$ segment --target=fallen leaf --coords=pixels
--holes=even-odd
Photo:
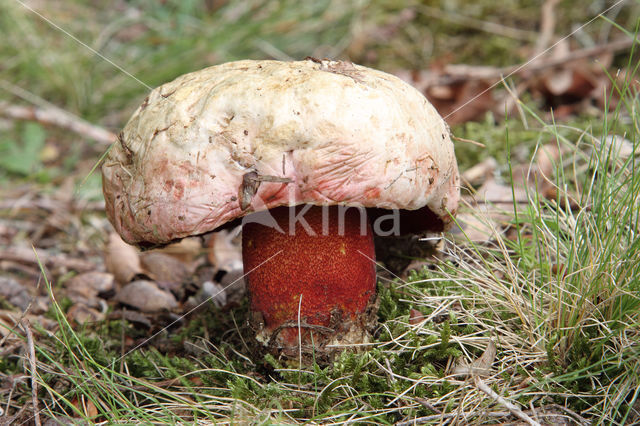
[[[491,83],[491,78],[487,79],[478,78],[472,79],[463,79],[453,78],[450,83],[443,84],[447,76],[447,66],[441,66],[437,69],[418,71],[400,71],[394,72],[397,76],[412,85],[417,89],[422,92],[444,118],[449,125],[457,124],[472,120],[476,120],[483,117],[485,113],[492,110],[496,104],[493,94]]]
[[[560,149],[556,143],[549,143],[538,148],[535,156],[535,160],[530,164],[519,165],[513,168],[512,179],[520,195],[526,195],[523,191],[524,186],[528,187],[531,192],[537,192],[547,198],[554,194],[555,187],[554,178],[555,168],[560,158]],[[519,197],[518,201],[523,202],[527,200]]]
[[[80,274],[73,277],[66,282],[64,286],[67,290],[67,295],[73,302],[80,303],[90,304],[86,302],[99,296],[107,297],[115,291],[115,283],[114,274],[95,271]]]
[[[414,325],[418,324],[423,321],[424,321],[425,318],[422,312],[412,308],[409,313],[409,324]]]
[[[169,292],[161,290],[154,281],[138,280],[125,285],[116,295],[115,300],[120,303],[137,309],[143,312],[156,312],[174,309],[178,305],[174,296]]]
[[[73,418],[65,416],[52,416],[54,417],[49,417],[43,420],[42,426],[51,426],[72,425],[77,424],[81,420],[78,418]]]
[[[406,279],[412,271],[419,272],[430,266],[434,264],[434,260],[417,259],[413,259],[406,267],[401,277],[401,278]],[[438,250],[441,251],[443,250]]]
[[[108,316],[108,320],[122,319],[131,322],[143,325],[149,329],[152,325],[150,320],[145,315],[140,313],[140,312],[128,310],[117,310],[112,312]]]
[[[601,108],[606,106],[613,108],[617,102],[615,95],[606,99],[611,83],[605,71],[611,64],[613,57],[611,52],[604,52],[593,58],[586,58],[575,60],[568,60],[573,53],[567,40],[557,42],[551,53],[551,56],[547,59],[558,63],[558,65],[544,70],[531,79],[528,84],[532,93],[543,98],[547,106],[554,109],[554,115],[556,119],[562,119],[580,112],[590,105],[597,105]]]
[[[488,157],[488,158],[468,169],[461,174],[461,177],[463,182],[473,186],[482,184],[486,181],[493,178],[495,171],[497,168],[497,161],[492,157]]]
[[[638,146],[634,146],[633,142],[620,135],[608,135],[603,139],[604,149],[605,154],[610,152],[613,158],[618,158],[622,160],[625,160],[631,156],[635,156],[637,154]]]
[[[199,292],[189,300],[189,305],[194,306],[200,305],[206,302],[210,302],[219,308],[227,304],[227,296],[224,287],[217,283],[211,281],[207,281],[202,284]]]
[[[481,80],[476,80],[452,84],[451,96],[446,98],[437,96],[431,94],[436,92],[432,89],[426,91],[425,95],[443,117],[449,125],[453,125],[482,118],[487,112],[492,110],[496,103],[489,83]]]
[[[24,311],[27,309],[32,298],[27,289],[21,284],[13,278],[0,276],[0,298],[3,298],[14,306]]]
[[[85,415],[90,418],[95,418],[98,414],[98,410],[94,403],[89,399],[87,399],[84,405],[85,409]]]
[[[239,227],[231,230],[222,230],[211,235],[208,244],[208,258],[211,264],[215,265],[220,270],[230,271],[243,268],[241,241]]]
[[[85,416],[93,418],[98,415],[98,411],[95,405],[92,401],[87,399],[83,395],[79,398],[75,396],[71,402],[78,410],[83,412]]]
[[[44,329],[51,330],[58,325],[57,321],[53,320],[41,315],[37,315],[30,313],[25,316],[22,312],[18,312],[14,310],[0,310],[0,335],[3,337],[8,334],[12,334],[11,329],[12,331],[17,323],[24,319],[28,320],[32,324],[38,324],[44,328]]]
[[[190,277],[193,271],[183,262],[169,255],[162,252],[150,251],[140,255],[142,265],[148,276],[159,282],[181,284],[187,281]]]
[[[554,172],[556,164],[560,158],[560,149],[557,143],[550,143],[540,147],[537,154],[536,159],[537,172],[547,179],[551,178]]]
[[[87,323],[104,321],[106,315],[97,310],[80,303],[78,303],[69,308],[66,314],[68,320],[77,324],[81,325]]]
[[[112,232],[109,236],[109,240],[106,248],[105,257],[105,265],[107,270],[114,275],[117,281],[124,284],[130,282],[137,274],[141,274],[143,271],[140,260],[138,250],[134,247],[124,242],[118,234]]]
[[[564,93],[570,88],[573,80],[573,71],[567,67],[559,67],[545,73],[542,83],[550,93],[556,96],[562,95]],[[570,47],[569,43],[566,39],[562,39],[555,43],[549,54],[549,59],[557,59],[568,56],[570,53]]]
[[[477,191],[474,198],[479,202],[485,203],[491,203],[495,205],[510,205],[512,210],[514,199],[516,203],[523,202],[528,202],[528,196],[526,190],[516,183],[516,180],[514,176],[514,189],[509,185],[503,184],[493,179],[488,179]]]
[[[460,235],[461,240],[466,241],[471,241],[477,243],[489,242],[493,239],[495,230],[500,230],[500,225],[489,217],[479,218],[480,211],[475,213],[461,213],[457,215],[456,222],[451,231],[454,235]]]
[[[471,363],[469,366],[463,360],[459,360],[453,370],[453,375],[474,376],[472,375],[487,376],[491,375],[491,366],[495,359],[497,352],[497,348],[493,340],[490,340],[482,355]]]
[[[183,239],[176,243],[170,244],[165,247],[153,251],[169,255],[188,265],[194,264],[196,259],[205,251],[202,245],[202,239],[199,237],[189,237]]]
[[[193,376],[188,379],[194,386],[200,387],[204,385],[204,384],[203,380],[199,377],[195,376]]]
[[[234,302],[239,304],[244,297],[246,292],[246,284],[244,278],[244,272],[242,268],[236,268],[224,274],[220,280],[220,284],[225,290],[227,301],[227,303]]]

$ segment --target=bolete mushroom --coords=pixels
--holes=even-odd
[[[241,61],[219,65],[182,76],[153,90],[130,119],[106,158],[102,169],[107,215],[125,241],[143,247],[162,245],[187,236],[207,233],[233,223],[243,222],[243,257],[253,322],[259,341],[290,355],[297,354],[300,346],[318,353],[338,347],[366,342],[375,309],[376,274],[373,235],[425,231],[442,231],[449,226],[459,200],[458,172],[448,128],[431,104],[417,90],[392,75],[346,62],[309,59],[295,62]]]

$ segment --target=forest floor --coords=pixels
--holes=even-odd
[[[9,0],[0,4],[0,23],[4,39],[0,46],[0,424],[51,424],[81,422],[322,423],[363,422],[409,424],[632,424],[640,421],[640,94],[638,42],[639,2],[592,1],[575,8],[574,2],[509,0],[504,2],[330,1],[117,1],[107,6],[87,1],[54,2]],[[462,204],[452,230],[425,241],[422,235],[396,243],[378,257],[379,314],[371,345],[364,351],[345,351],[330,363],[305,365],[264,354],[249,329],[238,230],[191,238],[158,250],[141,252],[123,242],[106,219],[99,164],[111,143],[150,89],[189,71],[236,59],[302,59],[308,56],[348,60],[392,73],[415,86],[433,103],[451,127],[462,180]]]

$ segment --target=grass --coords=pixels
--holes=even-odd
[[[208,319],[193,318],[187,328],[157,336],[147,346],[121,358],[119,337],[123,329],[135,336],[130,324],[120,322],[76,331],[69,325],[59,304],[52,307],[61,329],[38,341],[38,373],[47,415],[77,417],[88,421],[201,422],[334,422],[357,421],[396,423],[422,417],[467,423],[490,422],[506,410],[470,384],[469,379],[451,374],[455,363],[474,361],[493,340],[498,349],[487,384],[495,391],[527,409],[560,406],[581,417],[621,425],[633,418],[632,407],[637,404],[640,375],[640,256],[638,232],[640,200],[640,176],[635,157],[619,158],[610,146],[576,128],[563,137],[554,123],[545,123],[531,111],[540,123],[539,132],[548,134],[568,148],[556,170],[557,199],[548,200],[531,191],[527,205],[512,210],[512,228],[507,234],[496,233],[488,244],[449,243],[445,258],[435,269],[414,272],[405,280],[379,282],[381,304],[375,342],[365,353],[344,353],[332,365],[304,367],[281,362],[240,341],[250,341],[249,330],[210,312]],[[618,134],[623,128],[634,147],[638,146],[640,96],[629,90],[616,110],[603,121],[602,135]],[[570,205],[562,188],[580,188],[575,205]],[[420,311],[426,320],[417,323],[410,321],[411,309]],[[511,134],[504,134],[506,145],[511,145]],[[242,319],[245,306],[233,314]],[[210,340],[202,338],[206,327]]]
[[[507,410],[474,385],[472,378],[453,374],[456,365],[474,362],[493,341],[498,350],[489,375],[482,378],[493,390],[526,411],[532,407],[543,422],[550,413],[605,424],[623,424],[637,421],[640,404],[640,166],[635,155],[621,156],[606,136],[623,136],[636,152],[640,141],[640,96],[637,90],[637,65],[629,60],[626,80],[616,80],[612,93],[622,100],[600,117],[581,117],[573,123],[555,123],[529,102],[520,102],[528,121],[488,119],[454,128],[454,134],[486,143],[485,151],[462,144],[456,147],[462,170],[488,155],[509,159],[499,170],[508,183],[511,170],[525,159],[533,162],[542,145],[555,140],[563,149],[553,177],[557,198],[547,199],[530,187],[527,202],[507,210],[509,230],[495,233],[487,243],[447,241],[444,255],[433,267],[412,272],[406,280],[379,280],[379,324],[372,347],[358,353],[345,352],[330,365],[297,366],[261,353],[245,324],[247,305],[223,312],[210,308],[158,334],[138,348],[152,334],[123,319],[75,328],[67,321],[65,300],[55,301],[56,283],[45,281],[52,302],[49,315],[59,324],[55,333],[35,324],[37,371],[31,372],[26,358],[0,358],[0,373],[6,377],[23,372],[35,375],[40,386],[39,399],[44,417],[81,419],[88,422],[315,423],[353,422],[400,423],[421,419],[435,423],[480,424],[506,420]],[[167,2],[145,15],[129,15],[107,8],[94,10],[82,2],[66,2],[46,10],[55,21],[131,72],[153,87],[184,72],[214,63],[244,57],[349,54],[356,60],[370,49],[379,54],[368,62],[386,67],[424,65],[423,46],[408,43],[427,17],[395,30],[387,46],[376,45],[375,36],[358,45],[365,29],[388,22],[406,4],[330,2],[277,3],[252,0],[241,7],[235,2],[220,2],[214,14],[200,2]],[[5,2],[0,8],[0,18],[9,38],[0,48],[0,57],[9,58],[0,69],[0,77],[90,120],[117,130],[148,90],[87,51],[25,12],[17,3]],[[54,174],[45,160],[18,163],[0,158],[5,185],[27,180],[54,187],[75,165],[66,165]],[[26,150],[40,150],[46,142],[38,125],[23,125],[8,129],[0,142],[1,155],[24,158]],[[508,54],[520,41],[503,37],[490,48],[479,50],[478,61],[503,65],[513,63],[495,53]],[[11,391],[0,389],[0,405],[15,411],[30,403],[30,386],[19,383]],[[515,24],[534,7],[531,1],[500,11],[504,23]],[[489,3],[479,2],[469,14],[487,20]],[[447,46],[459,46],[463,25],[451,33]],[[74,138],[46,129],[46,134],[73,145]],[[9,327],[13,339],[26,342],[24,331]],[[106,27],[83,25],[97,18],[111,23]],[[482,222],[493,223],[481,210],[471,210]],[[101,182],[90,180],[87,198]],[[434,33],[445,18],[429,27]],[[124,345],[123,335],[134,340]],[[416,322],[416,311],[425,318]]]

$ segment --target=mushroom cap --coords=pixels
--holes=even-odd
[[[426,208],[438,219],[426,221],[424,228],[438,230],[448,227],[459,200],[459,179],[453,146],[447,125],[421,93],[395,76],[347,62],[313,60],[290,62],[246,60],[219,65],[184,75],[153,90],[129,120],[104,162],[102,172],[107,215],[117,231],[127,242],[140,245],[158,245],[191,235],[206,233],[245,215],[283,205],[340,205],[415,210]]]

